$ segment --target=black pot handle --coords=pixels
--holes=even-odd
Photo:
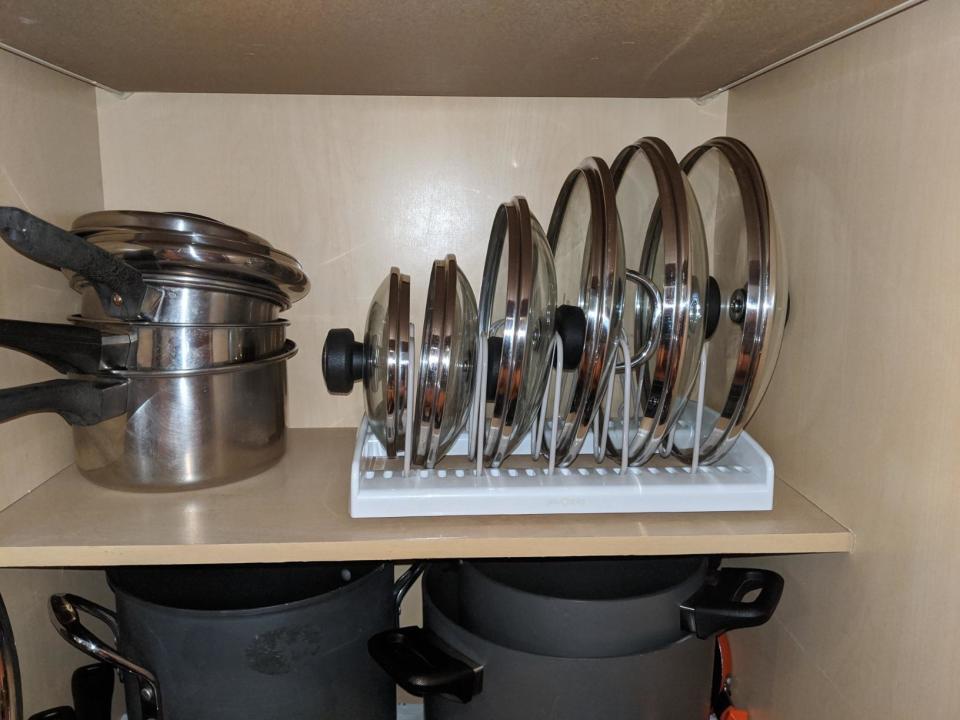
[[[418,697],[443,695],[453,697],[464,703],[468,702],[482,690],[483,667],[450,647],[431,631],[415,626],[394,629],[377,634],[368,641],[368,649],[372,657],[393,679],[395,683],[408,692]]]
[[[47,222],[21,209],[12,207],[0,207],[0,235],[10,246],[30,259],[53,268],[69,270],[87,279],[96,289],[104,308],[108,313],[131,321],[140,318],[148,305],[158,302],[160,292],[150,289],[136,269],[86,240]]]
[[[102,334],[94,328],[62,324],[32,322],[12,320],[0,320],[0,346],[22,352],[42,361],[61,373],[71,373],[92,374],[100,370],[102,351]]]
[[[681,622],[683,629],[704,639],[719,633],[740,628],[759,626],[767,622],[775,612],[782,594],[784,581],[778,573],[768,570],[741,568],[724,568],[718,571],[715,583],[708,584],[681,605]],[[753,601],[743,602],[744,596],[755,590],[761,591]]]
[[[0,423],[25,415],[44,412],[56,412],[71,425],[89,426],[123,414],[126,410],[127,380],[89,380],[59,379],[0,390]]]
[[[152,672],[120,654],[115,648],[92,633],[83,623],[80,616],[83,612],[105,623],[116,636],[118,632],[116,616],[112,611],[84,598],[70,594],[54,594],[49,599],[49,617],[56,631],[71,645],[88,655],[135,677],[140,687],[139,695],[143,720],[162,720],[159,686],[156,676]]]

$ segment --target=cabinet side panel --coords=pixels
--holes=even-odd
[[[0,108],[0,205],[16,205],[67,227],[76,215],[103,207],[95,94],[90,87],[22,59],[0,51],[0,88],[4,92]],[[0,570],[0,591],[9,610],[21,658],[26,715],[57,704],[69,704],[69,671],[85,662],[84,656],[67,646],[54,632],[46,616],[46,599],[52,592],[73,591],[103,600],[107,592],[101,573],[88,571]],[[0,508],[10,505],[73,460],[70,428],[56,415],[36,415],[0,425]],[[31,262],[0,242],[0,317],[61,323],[76,307],[76,298],[59,273]],[[12,351],[0,351],[0,388],[54,378],[48,367]]]
[[[734,649],[738,671],[737,699],[749,707],[754,718],[852,720],[882,717],[952,718],[960,706],[960,686],[954,676],[960,656],[960,579],[955,570],[960,538],[960,442],[960,385],[957,381],[960,321],[954,300],[960,257],[960,94],[960,5],[949,0],[932,0],[734,90],[729,98],[729,132],[752,145],[768,177],[789,256],[792,309],[779,367],[761,410],[749,429],[774,457],[780,475],[857,535],[853,556],[787,558],[771,564],[786,576],[787,585],[777,621],[760,630],[738,633]]]

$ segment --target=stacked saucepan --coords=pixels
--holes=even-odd
[[[71,317],[69,325],[0,320],[0,345],[21,351],[48,363],[67,378],[0,391],[0,422],[35,412],[56,412],[73,426],[77,466],[85,476],[101,484],[125,489],[164,490],[200,487],[232,481],[260,472],[281,458],[285,448],[286,361],[296,353],[296,345],[285,337],[287,322],[278,315],[307,293],[310,284],[299,263],[256,235],[200,215],[138,211],[99,211],[77,218],[70,233],[16,208],[0,208],[0,234],[8,244],[34,261],[62,270],[81,297],[80,313]]]
[[[331,330],[324,348],[323,371],[330,392],[349,392],[354,382],[362,379],[367,423],[390,458],[409,451],[412,462],[431,469],[468,425],[487,466],[497,467],[529,436],[535,448],[554,446],[558,466],[572,464],[593,432],[594,455],[626,456],[636,466],[663,452],[711,464],[725,456],[753,415],[772,376],[787,316],[786,270],[764,177],[752,152],[739,140],[717,137],[692,150],[680,163],[664,141],[645,137],[623,149],[610,167],[601,158],[587,158],[564,182],[546,233],[521,196],[498,207],[491,232],[477,306],[470,284],[452,255],[434,264],[428,288],[418,367],[414,366],[410,333],[409,278],[394,267],[372,301],[362,343],[348,330]],[[694,437],[695,390],[704,398],[700,437]],[[549,382],[557,362],[562,366],[558,383]],[[408,405],[412,405],[412,428],[406,425]]]

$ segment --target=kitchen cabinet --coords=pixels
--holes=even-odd
[[[292,72],[275,45],[255,47],[258,16],[238,12],[242,34],[203,21],[223,11],[220,2],[177,18],[183,43],[213,38],[199,56],[159,39],[134,62],[123,62],[139,22],[162,26],[162,15],[131,19],[121,3],[78,3],[58,14],[57,5],[23,1],[4,5],[0,42],[131,96],[99,90],[7,53],[0,54],[0,84],[7,95],[0,113],[0,198],[67,226],[74,216],[104,207],[197,210],[258,232],[299,257],[315,282],[312,294],[288,315],[302,353],[290,363],[290,453],[281,465],[252,481],[196,493],[141,496],[97,489],[70,468],[70,431],[56,418],[38,416],[0,428],[0,567],[0,589],[11,608],[24,660],[29,711],[66,700],[66,671],[79,664],[45,624],[42,597],[60,589],[107,595],[96,571],[57,569],[135,563],[288,561],[329,559],[698,553],[788,555],[763,561],[786,576],[787,588],[777,622],[737,638],[738,699],[761,718],[948,717],[960,704],[960,691],[952,679],[960,590],[947,562],[959,545],[955,437],[960,399],[954,365],[960,328],[950,300],[956,266],[960,153],[956,130],[960,9],[948,0],[929,0],[700,104],[679,97],[701,97],[881,12],[902,9],[893,2],[738,4],[729,23],[730,3],[674,3],[670,9],[612,3],[591,21],[571,19],[568,5],[551,25],[517,25],[533,42],[495,51],[481,30],[467,43],[456,19],[441,13],[421,27],[402,27],[370,6],[333,3],[312,27],[340,28],[303,72]],[[421,309],[429,262],[453,250],[476,283],[495,205],[521,192],[545,221],[565,173],[588,153],[608,158],[641,134],[661,136],[680,154],[712,135],[738,135],[754,149],[768,177],[790,260],[792,316],[776,376],[750,432],[771,452],[779,474],[773,512],[762,513],[351,520],[347,512],[347,474],[360,398],[329,398],[318,376],[320,346],[330,326],[361,327],[366,301],[391,263],[417,278],[411,306]],[[0,247],[0,308],[5,316],[57,322],[76,309],[64,279]],[[388,34],[443,40],[363,53],[338,66],[327,53],[345,47],[373,47]],[[49,377],[24,358],[0,352],[0,380],[11,385]],[[493,2],[502,27],[516,8]],[[479,27],[485,18],[466,15],[463,26]],[[645,21],[620,34],[636,11]]]

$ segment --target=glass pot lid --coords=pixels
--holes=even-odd
[[[633,367],[628,456],[632,464],[643,464],[657,451],[685,404],[695,380],[705,332],[704,311],[705,289],[707,285],[707,252],[700,213],[691,190],[670,148],[659,138],[644,138],[621,150],[613,165],[617,206],[623,230],[627,266],[648,277],[660,292],[662,301],[657,348],[648,361]],[[637,285],[628,290],[624,313],[625,334],[634,353],[648,342],[653,305]],[[619,458],[623,443],[622,423],[623,401],[620,383],[615,383],[607,452]]]
[[[141,211],[104,211],[81,216],[74,221],[72,230],[100,248],[120,257],[140,271],[204,277],[228,277],[256,286],[274,287],[287,298],[287,304],[296,302],[309,292],[309,281],[300,264],[294,257],[274,248],[261,237],[206,217],[187,213],[160,213]]]
[[[557,282],[557,329],[563,338],[564,366],[560,394],[560,415],[557,428],[548,428],[544,441],[548,446],[551,433],[556,433],[557,465],[568,465],[575,459],[588,433],[613,369],[616,348],[621,328],[625,273],[623,243],[620,224],[616,209],[615,188],[610,169],[601,158],[586,158],[566,179],[555,206],[547,235],[554,258]]]
[[[787,314],[787,282],[785,257],[775,223],[764,177],[752,152],[742,142],[731,138],[716,138],[691,151],[682,163],[701,208],[709,250],[710,270],[718,296],[714,332],[709,336],[704,394],[705,409],[700,441],[700,462],[715,462],[728,452],[756,410],[771,379],[781,345]],[[674,449],[684,458],[692,457],[692,436],[682,442],[679,434]],[[693,425],[695,407],[683,419]]]
[[[556,279],[552,256],[546,236],[524,198],[516,197],[498,208],[489,239],[479,302],[479,334],[487,342],[487,365],[483,451],[486,462],[495,468],[514,450],[529,430],[538,410],[548,376],[556,297]]]
[[[405,416],[410,365],[410,335],[409,313],[410,293],[409,278],[394,267],[378,288],[369,306],[363,342],[356,342],[350,329],[334,329],[329,332],[323,347],[322,370],[328,391],[337,394],[348,394],[357,380],[363,381],[365,411],[370,429],[385,448],[388,457],[395,457],[404,447],[406,429]]]
[[[422,330],[413,436],[414,462],[430,469],[445,455],[467,423],[474,388],[477,354],[478,309],[474,294],[454,255],[449,255],[443,260],[435,261],[430,276]]]

